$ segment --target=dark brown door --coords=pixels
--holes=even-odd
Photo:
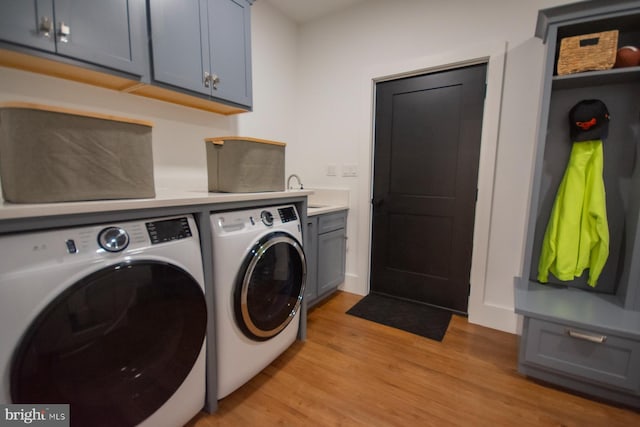
[[[372,242],[371,291],[414,300],[466,313],[468,301],[478,169],[485,88],[486,64],[467,67],[376,84],[376,108]]]

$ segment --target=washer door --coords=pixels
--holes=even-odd
[[[306,260],[300,243],[292,236],[283,232],[274,232],[265,236],[256,243],[247,256],[239,273],[234,292],[236,321],[247,337],[257,341],[263,341],[275,336],[286,327],[296,314],[301,304],[306,278]]]
[[[172,396],[190,372],[202,348],[206,327],[206,308],[202,288],[191,275],[174,265],[152,261],[139,261],[114,265],[95,272],[71,286],[46,307],[30,326],[13,356],[11,368],[11,394],[13,403],[70,403],[71,426],[134,426],[148,418]]]

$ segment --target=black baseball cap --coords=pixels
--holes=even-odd
[[[573,142],[604,139],[608,136],[609,118],[609,113],[607,107],[601,100],[595,99],[590,99],[586,100],[582,100],[572,107],[569,113],[570,131],[571,138]]]

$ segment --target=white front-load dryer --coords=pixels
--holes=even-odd
[[[302,247],[302,236],[301,223],[294,204],[237,211],[216,213],[211,216],[212,233],[217,357],[217,399],[225,397],[251,379],[280,355],[295,341],[299,328],[299,311],[306,279],[306,261]]]
[[[182,426],[203,408],[205,395],[205,350],[206,314],[202,260],[197,226],[190,214],[144,220],[5,235],[0,237],[0,402],[18,404],[69,404],[71,426]]]

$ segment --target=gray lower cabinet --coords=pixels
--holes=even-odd
[[[252,104],[250,23],[250,8],[252,0],[155,0],[149,2],[150,30],[152,57],[152,82],[165,85],[250,109]]]
[[[515,311],[523,316],[523,330],[520,342],[518,370],[525,375],[602,399],[613,401],[640,408],[640,164],[638,157],[640,104],[637,95],[640,91],[640,66],[557,75],[558,50],[563,38],[579,36],[590,42],[598,42],[597,32],[618,30],[618,46],[632,45],[640,47],[640,0],[591,0],[539,11],[536,35],[544,41],[546,51],[540,119],[523,268],[522,275],[515,280]],[[569,110],[581,100],[598,99],[605,103],[611,116],[608,136],[603,139],[604,164],[603,177],[609,233],[608,258],[595,287],[589,286],[586,280],[589,270],[573,280],[561,280],[549,274],[549,283],[539,283],[538,267],[541,256],[544,237],[559,186],[566,170],[573,143],[569,131]]]
[[[305,251],[307,259],[307,281],[305,295],[307,306],[311,306],[333,293],[345,278],[346,250],[346,226],[347,210],[308,217],[306,230],[307,236]]]
[[[146,9],[144,0],[3,0],[0,4],[0,40],[18,48],[34,48],[29,53],[37,55],[41,52],[55,54],[60,60],[71,59],[140,77],[145,75],[147,70],[146,27]]]

